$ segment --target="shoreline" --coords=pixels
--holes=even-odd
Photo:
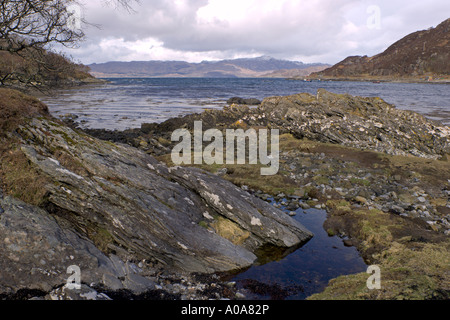
[[[310,77],[292,78],[288,78],[291,80],[297,80],[304,81],[308,80],[317,81],[334,81],[357,82],[362,82],[385,83],[407,83],[428,84],[450,84],[450,79],[434,80],[426,80],[422,78],[380,78],[376,77],[372,78],[368,77],[367,78],[361,77],[320,77],[311,75]]]
[[[118,278],[102,278],[105,282],[120,288],[123,276],[119,273],[124,263],[117,260],[116,253],[127,258],[126,265],[139,273],[126,275],[127,286],[153,286],[157,290],[147,291],[149,299],[166,288],[171,291],[176,287],[186,294],[184,299],[200,299],[206,295],[219,285],[206,279],[207,287],[188,282],[179,287],[179,279],[164,281],[160,276],[160,260],[165,254],[142,260],[147,254],[134,256],[132,252],[146,248],[124,240],[139,227],[145,227],[145,223],[133,224],[132,232],[122,228],[123,215],[114,215],[114,227],[106,223],[108,219],[91,220],[93,210],[101,217],[110,215],[94,195],[99,193],[112,201],[118,201],[111,195],[127,193],[134,184],[140,187],[135,190],[159,190],[167,186],[139,186],[167,176],[180,183],[165,183],[176,190],[169,203],[161,202],[162,209],[180,211],[195,200],[199,207],[205,201],[214,204],[216,200],[207,198],[212,186],[223,185],[227,181],[242,190],[229,189],[234,192],[254,191],[255,197],[265,201],[272,195],[280,200],[287,196],[289,209],[310,208],[328,209],[328,219],[324,228],[330,236],[338,235],[346,245],[356,247],[368,262],[382,266],[388,290],[373,292],[364,289],[366,274],[350,275],[331,281],[325,291],[310,298],[325,300],[336,298],[359,299],[395,299],[399,298],[446,299],[450,294],[450,289],[445,286],[445,269],[447,265],[450,228],[450,207],[448,203],[450,176],[448,140],[443,140],[444,130],[416,114],[393,109],[379,98],[363,98],[334,94],[321,90],[316,96],[305,94],[267,99],[257,109],[236,105],[178,118],[172,118],[161,124],[149,124],[128,132],[118,132],[72,130],[60,123],[44,117],[36,117],[10,137],[20,147],[3,153],[7,160],[14,153],[21,163],[5,162],[8,185],[4,186],[5,195],[16,195],[25,201],[29,198],[41,207],[28,207],[30,216],[41,217],[33,222],[39,226],[52,216],[55,234],[62,234],[56,222],[67,221],[60,225],[86,229],[87,237],[76,241],[81,245],[89,238],[101,249],[94,254],[105,259],[104,253],[114,252],[110,269]],[[204,120],[205,127],[223,130],[227,128],[242,129],[268,127],[281,127],[281,171],[276,176],[265,178],[259,174],[259,166],[189,166],[177,168],[170,163],[171,133],[181,127],[191,128],[194,120]],[[205,236],[212,232],[226,232],[220,235],[229,241],[246,239],[249,226],[238,227],[223,218],[208,220],[214,213],[202,214],[201,210],[192,227],[201,226]],[[179,192],[191,192],[203,185],[194,185],[199,176],[211,186],[201,199],[197,199],[200,189],[192,198],[172,198]],[[9,208],[21,209],[24,205],[6,196],[2,201],[2,219],[18,219]],[[397,129],[399,123],[390,118],[400,118],[406,131],[413,126],[417,135],[406,139]],[[222,287],[225,298],[246,299],[226,283]],[[302,108],[312,108],[313,120],[320,120],[322,132],[318,132],[317,121],[310,122],[302,118]],[[338,121],[349,104],[354,112],[343,122],[328,127],[327,120]],[[107,288],[84,287],[100,299],[102,293],[114,296],[114,291]],[[18,185],[21,176],[31,173],[32,180],[43,179],[45,183]],[[172,243],[183,258],[190,238],[185,235],[183,243]],[[66,293],[59,288],[48,293],[47,298],[64,298]],[[124,211],[134,197],[116,197]],[[370,149],[370,136],[381,139]],[[47,185],[53,198],[43,191],[41,185]],[[417,261],[432,261],[432,266],[417,263]],[[126,211],[126,217],[134,218],[134,211]],[[329,112],[329,103],[334,105],[333,114]],[[93,205],[91,209],[83,211],[86,204]],[[190,186],[186,191],[181,191],[182,185]],[[209,176],[200,173],[199,169],[209,172]],[[14,245],[5,249],[18,251]],[[30,227],[30,233],[40,229]],[[6,250],[5,263],[10,256]],[[189,215],[195,211],[189,206]],[[186,178],[183,173],[194,174]],[[131,244],[132,251],[125,250]],[[168,243],[178,240],[169,238]],[[285,114],[291,115],[287,122]]]
[[[449,108],[445,85],[436,83],[435,87],[422,84],[382,84],[378,86],[367,81],[363,82],[325,81],[321,82],[307,83],[298,80],[276,79],[263,79],[253,78],[227,81],[222,79],[208,81],[194,78],[190,79],[167,78],[143,78],[135,80],[119,80],[109,79],[112,83],[103,83],[81,87],[68,87],[65,93],[73,93],[79,97],[80,105],[75,101],[63,96],[42,97],[42,101],[49,103],[55,116],[60,117],[70,113],[71,107],[85,128],[102,128],[102,124],[110,130],[124,130],[128,128],[139,128],[142,123],[158,122],[184,114],[202,112],[206,108],[221,108],[226,105],[228,97],[256,98],[260,100],[268,96],[282,96],[304,92],[314,93],[317,88],[324,88],[333,92],[365,96],[379,96],[403,110],[412,110],[425,115],[431,119],[448,123],[449,119],[448,112]],[[123,86],[137,85],[134,96],[129,96],[118,91]],[[198,85],[202,88],[199,94],[190,92],[190,87]],[[220,94],[221,90],[229,90],[229,96],[225,97]],[[104,111],[97,122],[96,114],[100,110]],[[161,92],[153,90],[154,85],[162,87]],[[397,87],[405,88],[403,92],[397,93]],[[248,86],[259,88],[255,90],[244,89]],[[131,110],[131,115],[126,114],[127,110]],[[242,91],[239,86],[246,86]],[[187,99],[190,95],[195,98]],[[440,92],[444,93],[439,97]]]
[[[97,79],[108,82],[107,79],[277,79],[294,80],[303,81],[307,80],[318,81],[336,81],[359,82],[369,82],[392,83],[409,83],[432,84],[450,84],[450,79],[440,80],[434,80],[430,81],[422,79],[417,79],[403,78],[397,79],[375,78],[360,78],[329,77],[325,77],[319,78],[310,76],[296,77],[227,77],[216,77],[218,78],[212,77],[177,77],[172,75],[168,76],[159,76],[151,77],[124,75],[120,76],[116,75],[106,76],[95,78]]]
[[[285,204],[294,210],[298,207],[326,209],[329,215],[324,227],[330,236],[339,236],[346,245],[356,247],[368,264],[381,264],[385,276],[397,280],[387,281],[391,291],[372,292],[362,289],[366,279],[364,273],[340,277],[330,282],[324,292],[313,295],[307,299],[396,299],[402,297],[402,290],[408,290],[408,283],[422,280],[429,277],[434,278],[435,271],[423,266],[417,272],[414,259],[408,260],[404,256],[417,255],[417,259],[433,260],[441,266],[445,261],[450,230],[450,206],[446,201],[450,188],[445,177],[450,178],[450,168],[447,155],[434,160],[408,154],[398,155],[357,147],[317,141],[317,139],[293,137],[285,129],[281,139],[282,173],[269,180],[263,179],[250,166],[217,166],[200,165],[196,167],[210,172],[230,181],[236,185],[249,190],[263,200],[276,196],[280,200],[283,195],[291,199]],[[171,148],[170,131],[181,126],[190,128],[193,121],[205,120],[208,127],[222,129],[229,127],[245,129],[262,126],[250,119],[259,119],[258,114],[251,114],[246,106],[233,105],[218,111],[211,111],[179,118],[170,119],[161,124],[148,124],[119,137],[113,132],[87,131],[91,134],[105,140],[130,144],[156,157],[171,168],[170,152]],[[409,297],[421,298],[422,290],[427,291],[426,295],[433,295],[433,289],[423,287],[416,292],[412,290]],[[398,274],[398,267],[406,269],[409,276]],[[340,99],[338,95],[331,95],[329,99]],[[391,259],[388,265],[386,257]]]

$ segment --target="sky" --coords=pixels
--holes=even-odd
[[[450,17],[450,0],[222,0],[141,0],[131,3],[133,10],[118,8],[109,1],[101,0],[81,0],[82,6],[73,7],[73,13],[91,24],[83,27],[87,38],[74,49],[61,49],[78,62],[86,64],[119,61],[173,60],[195,62],[265,56],[308,63],[325,63],[334,64],[351,55],[365,55],[372,56],[383,51],[396,41],[413,32],[433,27]],[[80,25],[73,22],[74,29]]]

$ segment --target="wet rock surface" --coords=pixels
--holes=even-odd
[[[193,121],[204,121],[205,128],[238,129],[279,128],[282,134],[280,141],[280,173],[271,180],[261,179],[252,168],[241,166],[201,166],[217,175],[234,183],[264,201],[275,198],[277,207],[285,206],[287,215],[299,208],[327,209],[328,219],[323,226],[330,236],[340,236],[346,246],[355,246],[368,264],[377,264],[382,268],[385,279],[383,291],[365,290],[366,273],[342,277],[331,282],[323,294],[314,295],[311,299],[447,299],[450,295],[448,265],[449,261],[450,199],[449,128],[411,112],[398,110],[378,98],[364,98],[339,95],[320,90],[316,96],[305,94],[265,99],[259,107],[254,109],[238,105],[227,106],[222,109],[170,120],[162,124],[143,125],[147,129],[124,133],[129,143],[170,162],[165,154],[169,153],[174,144],[170,142],[170,129],[178,127],[193,129]]]
[[[245,105],[260,105],[261,103],[261,101],[257,99],[251,98],[247,99],[238,97],[232,97],[234,98],[230,98],[227,102],[227,104],[232,105],[232,104]]]
[[[124,132],[114,138],[135,146],[157,156],[169,153],[174,145],[170,140],[170,133],[180,127],[192,130],[196,121],[202,121],[204,130],[215,128],[220,129],[279,128],[282,134],[290,134],[294,138],[312,143],[294,143],[296,148],[290,147],[288,141],[281,154],[281,169],[286,177],[294,180],[301,198],[307,195],[307,189],[313,194],[309,203],[295,201],[291,209],[295,210],[296,204],[305,208],[324,206],[328,196],[343,198],[361,207],[377,209],[406,217],[423,219],[431,228],[449,233],[449,178],[447,161],[450,150],[449,128],[413,112],[400,110],[378,98],[365,98],[331,93],[320,89],[317,95],[301,94],[284,97],[273,97],[265,99],[259,107],[252,109],[247,106],[233,104],[221,110],[213,110],[169,120],[161,124],[144,124],[142,129]],[[233,169],[223,168],[216,174],[226,178],[232,176]],[[113,132],[100,131],[92,133],[107,140],[109,135],[114,136]],[[270,196],[263,193],[257,194],[263,201]],[[322,194],[321,203],[310,203],[317,199]],[[406,157],[389,159],[383,155]],[[394,159],[403,159],[396,164]]]
[[[262,245],[273,245],[289,249],[308,241],[313,235],[297,222],[285,216],[283,212],[252,196],[229,182],[197,169],[181,168],[169,168],[144,152],[126,145],[117,145],[99,140],[56,122],[44,112],[37,116],[22,119],[15,130],[3,133],[9,149],[2,149],[2,173],[5,178],[5,193],[20,189],[20,195],[26,197],[32,190],[38,193],[32,198],[34,205],[25,203],[8,196],[2,197],[0,221],[3,250],[0,264],[5,275],[0,282],[0,292],[13,296],[19,290],[60,290],[54,293],[62,298],[66,294],[61,286],[67,278],[67,264],[79,266],[83,273],[83,284],[97,283],[113,290],[129,290],[133,295],[156,289],[156,283],[150,276],[163,269],[165,273],[213,273],[237,270],[251,266],[257,258],[254,252]],[[201,223],[206,217],[227,222],[247,235],[242,242],[234,243],[213,230],[204,228]],[[34,172],[30,180],[24,169]],[[85,294],[94,297],[94,293],[85,288]],[[25,169],[17,167],[19,157]],[[18,157],[14,160],[9,155],[14,153]]]
[[[299,138],[306,138],[316,141],[325,142],[381,152],[393,155],[411,155],[436,159],[450,151],[449,137],[450,133],[448,128],[432,121],[414,112],[399,110],[378,98],[365,98],[331,93],[324,90],[319,90],[316,96],[301,94],[285,97],[274,97],[265,99],[260,107],[252,114],[245,116],[242,120],[253,126],[258,125],[267,125],[281,128]]]
[[[279,129],[283,133],[289,133],[300,139],[305,138],[315,141],[336,144],[394,155],[410,155],[433,159],[438,159],[450,153],[449,132],[448,127],[410,111],[400,110],[378,98],[355,97],[350,95],[336,94],[320,89],[316,96],[305,93],[283,97],[272,97],[264,99],[256,109],[246,105],[236,104],[225,106],[223,110],[209,110],[199,114],[194,114],[179,118],[170,119],[160,124],[143,124],[142,128],[118,132],[103,130],[87,130],[87,132],[101,139],[131,144],[157,155],[168,153],[171,149],[171,132],[180,128],[193,129],[195,121],[202,121],[204,131],[212,128],[223,129],[244,129],[252,127],[266,127]]]
[[[299,207],[325,209],[330,213],[324,227],[329,233],[340,235],[347,245],[356,246],[369,262],[386,264],[385,257],[400,256],[399,261],[407,261],[403,254],[418,254],[417,259],[436,261],[436,270],[410,268],[406,273],[430,276],[424,282],[437,283],[427,287],[427,297],[445,298],[447,274],[441,272],[450,230],[450,169],[448,159],[448,128],[415,114],[398,110],[377,98],[359,98],[319,91],[317,96],[302,94],[296,96],[268,98],[257,108],[235,105],[216,110],[169,120],[161,124],[146,124],[139,130],[131,130],[119,133],[101,130],[88,130],[89,134],[117,143],[98,140],[78,130],[74,130],[46,118],[33,118],[12,134],[19,151],[38,173],[45,191],[38,206],[27,205],[5,195],[0,206],[0,226],[11,242],[2,253],[2,263],[22,270],[24,283],[15,289],[13,276],[1,287],[8,297],[34,297],[46,299],[173,299],[235,299],[244,296],[232,286],[215,278],[195,278],[193,272],[209,273],[244,268],[255,261],[257,248],[268,245],[292,249],[312,235],[288,216]],[[280,128],[282,135],[280,141],[280,174],[271,180],[245,179],[250,169],[233,167],[209,168],[212,174],[193,168],[170,167],[157,160],[170,153],[174,145],[170,140],[173,130],[181,128],[192,130],[194,121],[203,121],[203,129],[256,128]],[[77,255],[56,256],[53,261],[46,247],[25,249],[29,240],[19,240],[19,224],[24,219],[32,219],[35,237],[54,234],[58,246],[78,248],[79,260],[86,265],[93,280],[85,281],[80,294],[73,296],[64,287],[67,266],[59,263]],[[55,272],[55,280],[43,287],[28,279],[27,268],[16,261],[18,252],[28,256],[31,265],[40,265],[45,260],[48,272]],[[410,280],[392,267],[395,288],[409,285]],[[288,209],[284,212],[266,202],[272,198]],[[15,213],[18,207],[25,208],[25,218]],[[276,179],[282,181],[274,188],[265,187]],[[377,298],[364,292],[361,297]],[[403,290],[414,292],[413,285]]]

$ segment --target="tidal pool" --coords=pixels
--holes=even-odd
[[[327,217],[327,212],[323,210],[313,209],[306,210],[298,209],[294,218],[315,234],[313,238],[303,246],[280,260],[254,266],[244,272],[239,274],[232,279],[240,289],[245,289],[247,299],[256,300],[302,300],[313,294],[323,291],[331,279],[344,275],[366,272],[368,267],[358,252],[355,247],[344,246],[343,239],[336,236],[329,236],[322,226]]]

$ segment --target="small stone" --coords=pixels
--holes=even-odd
[[[391,211],[392,211],[398,214],[404,213],[405,210],[401,207],[397,205],[392,205],[391,207]]]
[[[137,293],[142,293],[148,290],[153,290],[155,287],[155,283],[151,280],[147,278],[141,276],[137,274],[132,273],[127,275],[123,283],[123,284],[125,288]]]
[[[103,284],[109,289],[115,291],[122,289],[123,289],[123,285],[121,281],[119,279],[112,275],[108,274],[104,274],[103,277]]]
[[[343,240],[343,242],[344,246],[349,247],[355,246],[354,245],[353,241],[349,239],[347,239]]]
[[[365,198],[361,196],[356,196],[354,200],[359,203],[365,205],[367,205],[368,204],[368,200]]]
[[[238,299],[244,299],[247,297],[245,295],[239,292],[237,292],[235,296],[237,300]]]
[[[143,140],[141,140],[139,144],[140,146],[144,148],[148,146],[148,142],[147,142]]]
[[[286,209],[290,211],[294,211],[298,209],[299,208],[299,204],[298,201],[291,201],[286,208]]]
[[[425,203],[426,201],[425,197],[422,196],[418,198],[418,201],[421,203]]]
[[[303,210],[307,210],[310,209],[310,206],[306,203],[302,202],[301,204],[300,202],[300,206]]]
[[[289,212],[289,216],[293,217],[297,215],[298,214],[294,211],[290,211],[292,212]]]
[[[438,227],[436,222],[434,221],[426,221],[429,225],[432,230],[437,232],[438,230],[439,232],[439,227]]]
[[[427,217],[427,218],[431,217],[430,213],[427,211],[423,211],[422,214],[422,216]]]
[[[227,168],[223,168],[219,170],[215,173],[219,176],[223,176],[227,174],[228,173],[228,169]],[[242,186],[241,189],[245,191],[248,191],[248,187],[246,186]]]

